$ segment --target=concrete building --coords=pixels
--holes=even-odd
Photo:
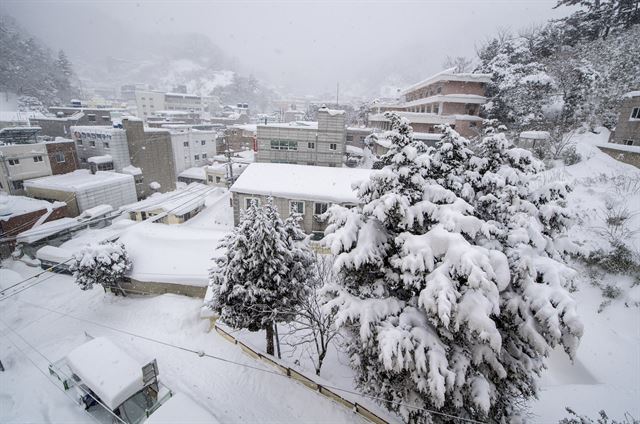
[[[119,120],[122,116],[127,114],[126,110],[119,108],[100,108],[78,107],[49,107],[50,116],[43,116],[30,119],[31,125],[39,126],[42,130],[42,134],[51,137],[69,137],[71,134],[71,127],[76,126],[112,126],[113,122]]]
[[[212,159],[216,154],[217,132],[213,131],[198,130],[188,126],[177,126],[170,128],[170,134],[174,158],[176,176],[188,168],[199,167],[209,164]]]
[[[160,91],[142,90],[135,90],[135,96],[136,108],[138,117],[146,121],[147,117],[153,115],[156,111],[165,110],[165,93]]]
[[[633,91],[624,95],[622,105],[621,104],[618,120],[615,130],[611,135],[610,139],[610,143],[623,144],[629,146],[640,146],[640,91]]]
[[[77,170],[71,173],[27,180],[24,184],[27,196],[38,199],[66,202],[68,216],[73,217],[80,215],[84,211],[100,205],[110,205],[114,209],[137,201],[135,185],[133,176],[119,173],[99,171],[93,174],[88,170]]]
[[[346,134],[345,123],[345,112],[341,110],[331,110],[324,107],[318,110],[318,122],[294,122],[286,124],[270,124],[257,126],[257,162],[284,163],[322,166],[341,167],[344,159]]]
[[[249,164],[234,162],[229,163],[217,162],[204,168],[206,176],[206,184],[221,187],[228,187],[242,174]],[[231,166],[231,171],[229,168]]]
[[[384,111],[397,111],[399,115],[408,119],[415,132],[430,133],[437,132],[435,127],[440,124],[448,124],[463,136],[472,137],[479,135],[482,118],[479,117],[481,104],[486,104],[485,87],[491,80],[491,74],[455,73],[455,67],[441,72],[403,90],[397,104],[377,104],[375,113],[369,115],[369,122],[371,126],[385,130],[389,129],[389,123],[384,116]]]
[[[354,205],[358,203],[358,199],[352,185],[369,179],[373,171],[368,169],[334,168],[315,166],[307,166],[284,164],[262,163],[255,163],[248,166],[231,187],[234,216],[234,224],[238,224],[241,210],[246,209],[252,200],[262,204],[267,201],[268,197],[272,197],[280,215],[283,219],[287,218],[292,210],[302,215],[301,225],[304,231],[309,234],[313,233],[321,235],[326,227],[326,223],[321,217],[331,204]]]
[[[5,191],[11,194],[24,194],[24,181],[31,179],[51,175],[51,167],[50,160],[45,142],[39,143],[31,143],[4,145],[0,146],[0,187]]]
[[[100,169],[98,165],[102,165],[102,169],[112,169],[118,172],[123,172],[128,166],[141,170],[142,176],[137,175],[137,191],[140,197],[144,197],[155,191],[149,185],[154,182],[158,183],[163,191],[169,191],[175,189],[175,164],[170,132],[166,129],[145,128],[142,121],[135,118],[123,118],[121,128],[102,126],[84,126],[72,128],[81,167],[87,168],[91,166],[90,161]],[[109,156],[113,163],[110,168],[105,160]]]
[[[209,107],[210,98],[206,98],[193,94],[174,92],[165,93],[161,91],[147,90],[135,90],[136,109],[139,117],[146,121],[153,116],[158,117],[164,113],[166,115],[172,112],[186,112],[195,113],[198,119],[205,108]],[[175,121],[176,117],[172,115],[172,119]],[[193,116],[188,118],[193,121]],[[195,122],[186,122],[189,123],[197,123]]]
[[[346,145],[361,148],[365,148],[365,139],[369,136],[374,133],[375,129],[373,128],[365,128],[351,127],[347,127],[346,132]]]

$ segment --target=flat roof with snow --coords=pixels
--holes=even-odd
[[[406,94],[439,81],[452,81],[475,82],[487,83],[491,81],[492,76],[491,74],[461,73],[455,73],[456,68],[454,67],[442,71],[431,76],[401,91],[401,94]]]
[[[125,181],[133,181],[133,177],[130,175],[106,171],[99,171],[93,174],[88,170],[82,169],[65,174],[55,175],[23,181],[25,188],[47,189],[68,192],[76,192],[110,186],[115,183],[119,183]]]
[[[280,197],[288,199],[319,201],[338,203],[358,203],[358,199],[352,185],[369,179],[374,170],[365,169],[341,168],[287,164],[266,163],[254,163],[249,165],[232,186],[230,190],[236,193],[250,194]]]
[[[107,407],[114,410],[130,397],[144,388],[142,369],[142,365],[108,339],[104,337],[98,337],[72,350],[66,357],[67,363],[72,372],[78,376],[100,399]]]
[[[194,424],[198,423],[205,424],[216,424],[220,422],[209,412],[190,398],[182,393],[177,393],[146,419],[145,424],[162,424],[185,423]]]
[[[133,212],[147,212],[159,210],[176,215],[183,215],[204,205],[206,195],[210,192],[211,187],[198,183],[191,183],[186,188],[164,193],[155,193],[143,200],[129,205],[123,206],[122,210]]]

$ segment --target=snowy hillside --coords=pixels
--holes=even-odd
[[[542,380],[542,390],[539,401],[533,405],[532,412],[534,422],[552,422],[566,416],[564,408],[568,406],[580,413],[593,417],[602,409],[612,418],[623,419],[626,412],[636,418],[640,417],[640,311],[640,286],[630,276],[607,274],[596,275],[596,283],[605,286],[609,284],[620,289],[620,294],[599,312],[602,302],[609,299],[603,297],[602,289],[593,285],[592,275],[583,263],[577,262],[572,264],[579,273],[577,288],[573,295],[578,303],[578,311],[586,327],[578,351],[576,360],[572,365],[561,350],[554,352],[549,361],[549,368]],[[606,249],[608,243],[598,232],[604,225],[606,205],[623,206],[630,209],[632,217],[629,227],[640,229],[640,170],[634,167],[615,160],[599,150],[595,145],[607,143],[609,132],[602,127],[599,134],[587,133],[580,136],[577,141],[577,151],[586,159],[575,165],[552,169],[542,175],[541,179],[564,180],[573,184],[573,192],[569,195],[568,204],[578,220],[571,230],[570,237],[588,252],[600,247]],[[627,240],[637,252],[640,247],[640,237],[636,236]]]

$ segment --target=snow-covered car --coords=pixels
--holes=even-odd
[[[97,337],[72,350],[67,356],[49,366],[49,371],[62,382],[64,389],[72,391],[78,402],[89,413],[101,422],[109,423],[121,420],[129,424],[136,424],[145,421],[150,415],[171,398],[172,392],[158,381],[158,369],[155,359],[147,363],[141,363],[105,337]]]

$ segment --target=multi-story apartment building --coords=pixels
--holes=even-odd
[[[35,178],[51,175],[51,168],[50,161],[45,143],[39,143],[13,144],[0,146],[0,187],[10,194],[24,194],[24,181]]]
[[[204,99],[200,96],[193,94],[171,92],[167,93],[161,91],[145,90],[136,90],[135,94],[136,106],[138,117],[146,121],[149,117],[156,116],[165,112],[179,111],[195,113],[199,115],[204,110],[205,106],[208,107],[209,98]]]
[[[200,130],[187,126],[177,126],[170,129],[170,134],[174,159],[176,176],[180,173],[189,168],[207,165],[216,154],[216,145],[217,135],[216,131],[208,131]]]
[[[102,126],[106,125],[111,126],[115,120],[127,113],[124,109],[116,108],[106,108],[68,107],[51,107],[49,110],[51,116],[43,116],[30,119],[31,125],[39,126],[42,130],[42,134],[51,137],[69,137],[71,134],[70,128],[74,126]]]
[[[162,191],[167,191],[175,189],[175,169],[174,156],[170,132],[166,129],[145,128],[141,120],[129,118],[123,118],[121,128],[90,126],[72,127],[73,135],[81,167],[89,168],[92,162],[100,170],[112,169],[119,173],[130,167],[141,169],[142,174],[141,178],[136,178],[136,189],[139,197],[145,197],[155,191],[149,185],[155,182],[154,186],[160,185]]]
[[[375,130],[372,128],[368,128],[348,127],[346,130],[346,145],[361,148],[365,148],[365,139],[369,136],[374,133]]]
[[[318,110],[318,122],[294,122],[286,124],[270,124],[257,126],[257,162],[285,163],[322,166],[341,167],[344,159],[346,134],[345,123],[345,112],[341,110],[333,110],[323,107]]]
[[[429,133],[437,132],[436,126],[440,124],[449,124],[464,137],[472,137],[479,134],[482,120],[479,116],[481,105],[487,101],[485,94],[485,86],[491,79],[491,74],[456,73],[454,68],[439,73],[428,78],[403,90],[399,101],[395,104],[379,104],[376,108],[376,112],[369,116],[370,125],[382,129],[389,129],[389,123],[384,116],[383,112],[391,110],[396,111],[402,116],[408,119],[414,131]]]
[[[620,110],[616,127],[611,136],[610,142],[632,146],[640,146],[640,91],[635,91],[625,94]]]

